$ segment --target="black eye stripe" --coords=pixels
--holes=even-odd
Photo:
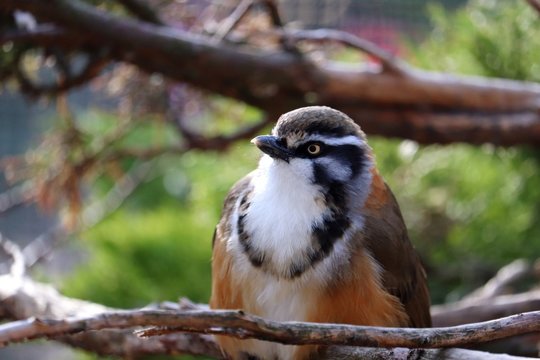
[[[328,146],[321,142],[317,141],[312,141],[299,145],[294,152],[296,156],[304,158],[308,158],[317,157],[323,155],[328,147]],[[316,145],[320,147],[320,151],[316,154],[311,154],[308,150],[308,148],[312,145]]]
[[[363,150],[360,146],[351,144],[329,145],[319,141],[310,141],[300,145],[293,151],[296,157],[303,158],[312,158],[319,157],[327,155],[337,158],[339,160],[349,159],[362,156]],[[320,149],[319,153],[315,154],[311,154],[308,150],[309,146],[314,144],[319,145]]]

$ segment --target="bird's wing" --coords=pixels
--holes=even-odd
[[[382,277],[383,285],[388,292],[400,299],[410,319],[410,327],[431,327],[429,292],[427,286],[426,274],[421,262],[420,258],[414,249],[408,237],[407,231],[397,201],[388,186],[380,179],[379,188],[374,190],[380,193],[370,201],[375,202],[368,207],[369,210],[365,216],[365,225],[363,231],[365,245],[375,259],[382,267]]]
[[[242,308],[241,298],[237,295],[239,294],[233,283],[232,266],[232,260],[231,255],[226,251],[227,241],[231,235],[231,217],[234,211],[235,206],[239,197],[243,196],[244,193],[249,190],[251,174],[248,175],[236,183],[231,189],[224,202],[221,218],[215,229],[212,244],[213,255],[212,266],[212,293],[209,305],[213,308]]]

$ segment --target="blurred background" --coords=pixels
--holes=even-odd
[[[107,147],[140,146],[153,149],[179,142],[174,122],[168,121],[166,104],[173,104],[191,119],[189,124],[206,133],[219,133],[259,119],[258,110],[225,98],[206,95],[181,84],[172,84],[158,74],[143,74],[130,65],[116,64],[90,83],[59,99],[23,96],[15,85],[4,81],[0,94],[0,154],[3,170],[0,179],[0,233],[24,247],[56,229],[59,223],[71,228],[69,237],[51,241],[51,247],[37,257],[32,271],[35,278],[53,283],[66,295],[121,308],[141,307],[150,303],[184,297],[205,304],[209,299],[211,239],[226,193],[233,183],[256,166],[260,153],[246,141],[237,142],[227,151],[193,151],[180,155],[169,151],[158,156],[124,159],[90,171],[74,169],[85,174],[85,182],[73,184],[73,191],[64,192],[67,181],[50,181],[50,172],[76,160],[82,153],[106,151]],[[401,206],[412,239],[426,264],[433,304],[455,301],[485,283],[498,269],[518,258],[537,259],[540,255],[540,154],[537,149],[521,147],[504,148],[461,144],[422,146],[412,141],[369,136],[381,172],[393,190]],[[295,0],[279,2],[283,18],[293,26],[310,28],[329,27],[348,31],[375,43],[423,69],[470,75],[540,81],[540,17],[523,1],[491,0],[407,0]],[[48,344],[35,344],[25,350],[16,345],[0,352],[1,359],[52,359],[93,358],[89,355]],[[177,7],[189,6],[192,16],[212,5],[212,1],[182,1]],[[47,65],[28,58],[28,68],[47,78]],[[236,2],[216,1],[221,12],[231,11]],[[342,61],[359,61],[344,49],[335,56]],[[23,193],[30,189],[33,201],[26,202]],[[54,348],[49,356],[42,348]]]

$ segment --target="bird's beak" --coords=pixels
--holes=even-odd
[[[263,136],[258,136],[251,140],[252,143],[258,147],[261,151],[275,159],[279,159],[288,162],[292,154],[288,148],[282,144],[282,142],[276,136],[268,135],[261,135]]]

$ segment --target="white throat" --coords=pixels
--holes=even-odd
[[[261,159],[258,168],[252,181],[254,187],[250,201],[250,208],[246,218],[246,229],[251,235],[252,246],[258,250],[262,251],[269,256],[270,266],[276,269],[285,269],[297,256],[303,256],[306,249],[311,246],[311,234],[314,223],[321,221],[325,210],[323,198],[319,187],[311,183],[310,179],[311,165],[305,159],[291,159],[299,163],[293,165],[279,160],[274,160],[265,154]],[[300,170],[303,174],[294,173]]]

